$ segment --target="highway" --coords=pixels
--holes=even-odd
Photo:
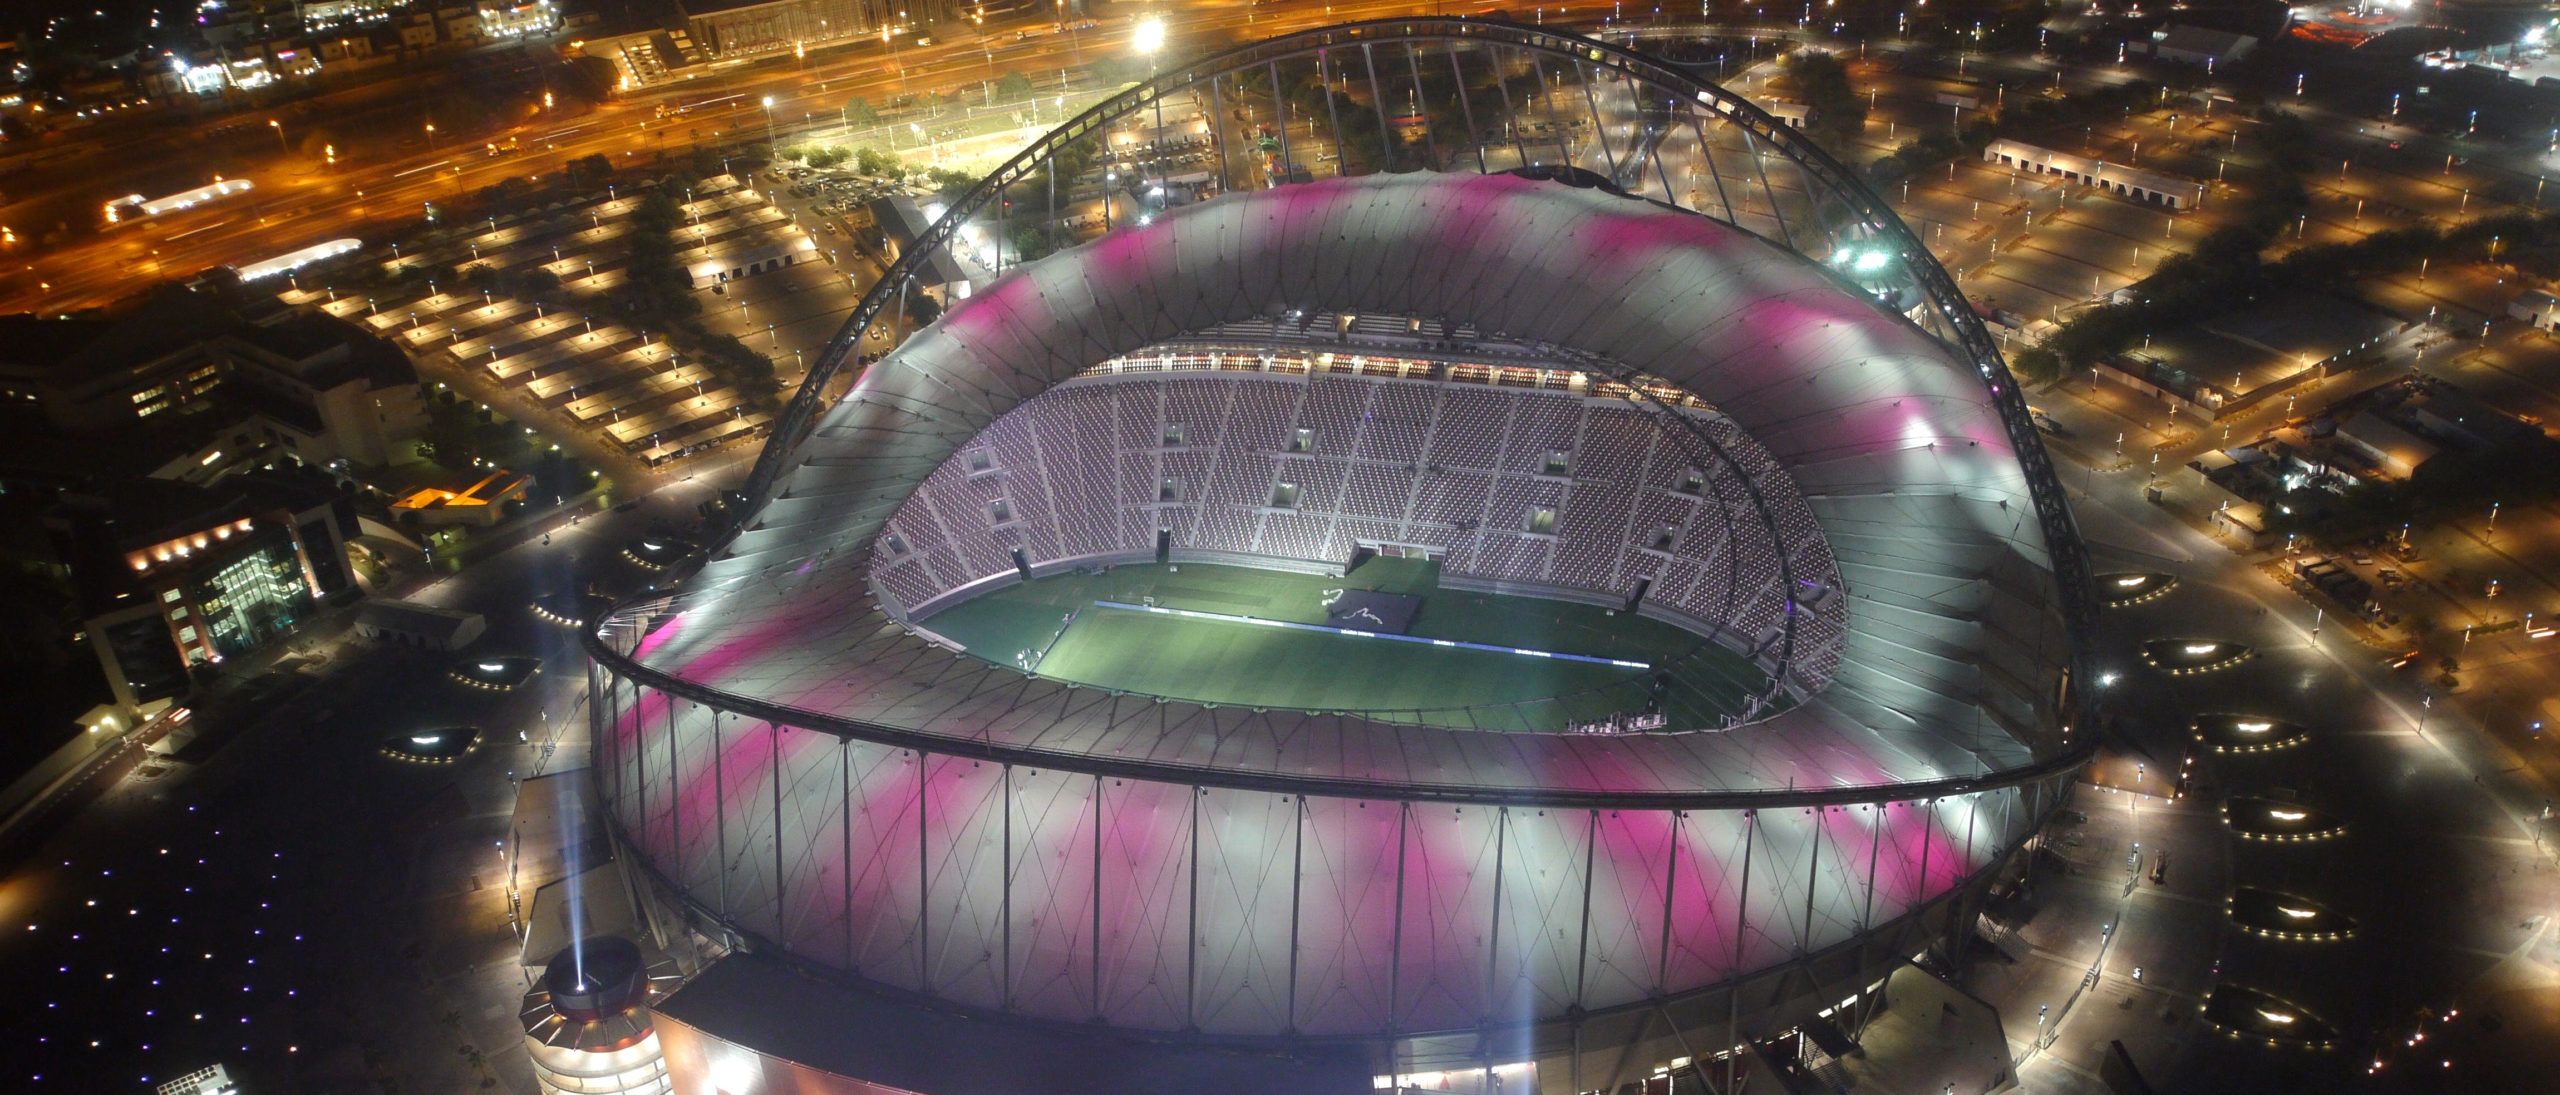
[[[0,217],[16,242],[0,242],[0,312],[61,313],[104,304],[155,283],[344,236],[379,242],[418,228],[429,204],[464,199],[506,178],[553,174],[577,158],[603,153],[619,167],[638,167],[703,144],[743,142],[764,136],[769,117],[781,144],[816,122],[834,128],[848,99],[858,95],[888,115],[894,99],[934,92],[977,98],[1003,72],[1020,71],[1052,98],[1079,68],[1113,51],[1129,54],[1133,16],[1113,15],[1094,28],[1059,34],[1046,22],[992,20],[981,32],[964,24],[937,24],[932,47],[885,49],[872,39],[791,55],[708,64],[691,76],[623,94],[588,108],[566,99],[506,128],[476,133],[429,132],[433,112],[395,94],[405,78],[335,92],[278,110],[194,120],[185,138],[140,119],[50,138],[28,156],[35,165],[8,177]],[[1495,4],[1424,5],[1405,2],[1221,4],[1195,1],[1156,8],[1167,27],[1166,57],[1206,53],[1246,40],[1340,22],[1428,10],[1461,14],[1497,11]],[[72,228],[50,248],[38,245],[37,217],[98,217],[106,202],[138,192],[150,197],[212,181],[214,174],[252,179],[255,190],[194,209],[110,226],[90,236]],[[173,157],[204,173],[172,182]],[[492,156],[488,146],[513,138],[520,150]],[[661,105],[686,112],[657,118]]]

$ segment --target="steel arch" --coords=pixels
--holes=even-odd
[[[1391,42],[1461,43],[1522,50],[1536,57],[1562,58],[1676,90],[1776,150],[1813,181],[1854,214],[1856,221],[1887,240],[1920,286],[1933,333],[1975,365],[2026,476],[2067,622],[2077,639],[2097,613],[2086,548],[2021,393],[1992,338],[1946,271],[1911,230],[1847,168],[1804,136],[1739,95],[1640,53],[1582,36],[1502,21],[1424,18],[1376,20],[1333,26],[1253,43],[1153,75],[1071,119],[1010,159],[948,205],[943,216],[890,268],[822,351],[759,455],[721,539],[732,537],[768,498],[826,402],[823,392],[858,347],[862,334],[893,301],[902,299],[930,255],[947,246],[970,219],[1069,145],[1168,96],[1242,72],[1332,50]],[[1782,246],[1803,254],[1778,212]],[[1747,231],[1733,219],[1728,198],[1723,222]]]

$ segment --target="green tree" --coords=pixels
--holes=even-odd
[[[841,113],[844,124],[848,126],[870,126],[878,123],[880,119],[879,111],[864,97],[857,95],[849,98],[843,107]]]
[[[567,166],[571,185],[577,187],[594,187],[606,184],[614,176],[610,159],[601,152],[572,160]]]
[[[429,402],[427,420],[422,436],[427,455],[437,463],[449,469],[468,467],[478,456],[479,425],[476,405],[454,397],[450,391]]]
[[[1836,55],[1823,50],[1805,49],[1795,54],[1789,67],[1789,77],[1812,114],[1812,127],[1817,135],[1836,145],[1845,144],[1855,139],[1862,129],[1867,111],[1865,103],[1850,85],[1845,66]]]
[[[2061,359],[2054,351],[2036,345],[2009,356],[2009,365],[2012,373],[2021,383],[2031,385],[2049,383],[2061,375]]]
[[[611,97],[619,83],[619,74],[613,62],[598,56],[581,56],[569,59],[564,66],[562,85],[569,95],[588,102],[601,102]]]
[[[894,153],[864,145],[855,152],[855,162],[858,170],[865,175],[888,175],[898,171],[903,161]]]
[[[1031,97],[1034,92],[1032,81],[1020,72],[1007,71],[994,82],[994,91],[997,97],[1007,101]]]
[[[967,172],[947,168],[933,167],[926,172],[927,177],[945,200],[954,199],[965,193],[976,182],[976,178]]]

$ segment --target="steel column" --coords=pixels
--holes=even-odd
[[[1752,854],[1756,836],[1758,810],[1746,810],[1743,815],[1745,822],[1745,839],[1743,855],[1743,872],[1736,908],[1734,927],[1734,954],[1728,990],[1729,1005],[1728,1028],[1725,1044],[1728,1053],[1726,1087],[1729,1092],[1735,1089],[1740,1054],[1731,1052],[1731,1047],[1740,1044],[1738,1029],[1742,965],[1747,927],[1745,922],[1751,881]]]
[[[1013,1009],[1012,946],[1012,887],[1014,878],[1012,797],[1011,790],[1012,764],[1002,766],[1002,884],[1000,892],[1001,976],[999,998],[1001,1007],[1008,1011]]]
[[[1288,134],[1288,108],[1277,71],[1277,61],[1266,62],[1280,147],[1280,179],[1268,180],[1274,187],[1286,182],[1293,167]]]
[[[920,991],[930,992],[932,988],[930,973],[930,859],[928,837],[930,755],[918,750],[916,754],[918,779],[916,805],[918,844],[919,901],[917,923],[917,952],[918,986]]]
[[[1593,892],[1593,881],[1596,870],[1596,840],[1599,823],[1599,810],[1587,810],[1586,843],[1579,927],[1577,934],[1576,977],[1572,998],[1576,1007],[1583,1006],[1586,987],[1589,919]]]
[[[1289,799],[1296,803],[1293,819],[1293,855],[1291,899],[1289,969],[1289,987],[1285,1029],[1292,1034],[1296,1032],[1296,1011],[1299,976],[1303,879],[1303,845],[1306,822],[1305,796],[1294,796]]]
[[[1444,43],[1444,49],[1451,63],[1455,93],[1460,103],[1470,146],[1473,151],[1479,172],[1484,173],[1488,172],[1482,149],[1482,135],[1472,114],[1471,103],[1465,87],[1463,72],[1454,43]],[[1499,74],[1498,67],[1495,72],[1498,82]]]
[[[1667,854],[1657,964],[1657,974],[1654,990],[1656,996],[1668,994],[1668,970],[1677,881],[1677,869],[1681,848],[1681,823],[1685,818],[1685,811],[1668,811],[1671,828]]]
[[[1199,849],[1200,803],[1206,789],[1193,785],[1190,789],[1190,819],[1186,946],[1186,997],[1185,1030],[1197,1030],[1197,1014],[1196,1001],[1199,947]]]
[[[1401,1030],[1401,946],[1403,938],[1405,896],[1407,881],[1407,860],[1411,803],[1399,802],[1394,910],[1390,947],[1390,967],[1389,1032]]]
[[[1092,868],[1090,940],[1091,948],[1088,959],[1093,1017],[1096,1022],[1101,1022],[1104,1016],[1101,993],[1101,954],[1103,831],[1103,777],[1098,773],[1093,776]]]
[[[841,877],[843,894],[839,915],[846,922],[843,937],[845,967],[859,975],[860,971],[856,956],[850,919],[853,906],[852,834],[851,828],[854,811],[852,800],[850,775],[852,743],[847,740],[839,740],[840,784],[843,806],[840,816],[839,842],[842,859]]]
[[[1336,150],[1336,177],[1348,177],[1347,149],[1339,117],[1338,106],[1330,79],[1328,54],[1320,48],[1316,53],[1319,72],[1319,89],[1327,108],[1331,129],[1331,138]]]
[[[1514,147],[1516,160],[1515,168],[1528,166],[1529,162],[1519,130],[1520,123],[1517,108],[1509,94],[1507,77],[1502,69],[1499,55],[1495,54],[1491,63],[1496,85],[1502,96],[1508,139]]]
[[[779,724],[766,723],[771,759],[772,812],[775,877],[774,931],[786,948],[791,944],[786,915],[785,893],[787,853],[784,843],[781,802],[782,768],[779,747],[782,728]]]
[[[1427,152],[1430,158],[1429,163],[1425,165],[1425,170],[1436,171],[1443,170],[1443,161],[1437,149],[1436,139],[1429,115],[1421,108],[1419,100],[1423,90],[1419,78],[1418,46],[1408,40],[1406,47],[1409,74],[1414,87],[1416,110],[1421,117]]]
[[[1602,152],[1610,181],[1613,186],[1623,185],[1618,176],[1617,161],[1605,131],[1605,120],[1597,107],[1596,96],[1591,87],[1589,69],[1577,59],[1574,67],[1578,79],[1581,84],[1594,128],[1595,141]]]
[[[1494,885],[1492,891],[1490,931],[1488,939],[1488,962],[1485,1003],[1489,1009],[1496,999],[1499,981],[1502,903],[1509,806],[1497,807]],[[1490,1013],[1480,1016],[1480,1023],[1490,1023]]]
[[[1360,46],[1373,98],[1373,110],[1379,121],[1382,156],[1381,173],[1393,172],[1395,167],[1394,140],[1385,100],[1377,77],[1373,49],[1370,43],[1364,42]]]
[[[1211,80],[1209,84],[1211,93],[1211,112],[1209,129],[1213,144],[1213,149],[1219,161],[1219,180],[1222,193],[1231,192],[1233,188],[1227,150],[1224,145],[1224,132],[1228,119],[1223,104],[1223,95],[1220,80]]]
[[[724,746],[722,742],[720,725],[722,712],[715,708],[710,715],[715,798],[715,852],[713,863],[718,892],[720,917],[725,921],[730,918],[727,881],[727,868],[725,782]]]

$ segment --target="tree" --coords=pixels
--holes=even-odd
[[[813,146],[809,151],[805,161],[813,168],[826,169],[833,168],[843,163],[850,154],[840,147],[829,145]]]
[[[2061,359],[2054,351],[2041,346],[2035,346],[2020,351],[2010,356],[2009,363],[2012,373],[2021,383],[2030,385],[2050,383],[2061,375]]]
[[[572,187],[592,187],[605,184],[613,177],[611,160],[600,152],[573,160],[566,166]]]
[[[897,171],[902,163],[901,159],[894,153],[864,145],[855,152],[855,162],[859,172],[868,175],[888,175]]]
[[[1028,77],[1016,71],[1007,71],[994,82],[994,93],[1000,98],[1006,100],[1029,98],[1034,94],[1033,84]]]
[[[878,111],[864,97],[857,95],[848,99],[842,109],[842,119],[846,126],[870,126],[878,123],[880,119]]]
[[[562,85],[569,95],[588,102],[602,102],[611,96],[619,84],[619,74],[613,62],[602,57],[592,56],[581,56],[570,59],[564,66]]]
[[[1812,114],[1812,126],[1817,134],[1834,143],[1844,144],[1854,139],[1862,130],[1867,108],[1850,85],[1845,67],[1838,57],[1826,51],[1806,48],[1797,52],[1790,65],[1790,77]]]
[[[934,167],[926,172],[927,177],[945,200],[955,199],[966,193],[975,182],[975,177],[966,172],[948,168]]]
[[[478,455],[479,428],[476,406],[453,397],[451,392],[445,392],[444,397],[429,402],[427,421],[422,437],[429,456],[439,464],[450,469],[466,468]]]

